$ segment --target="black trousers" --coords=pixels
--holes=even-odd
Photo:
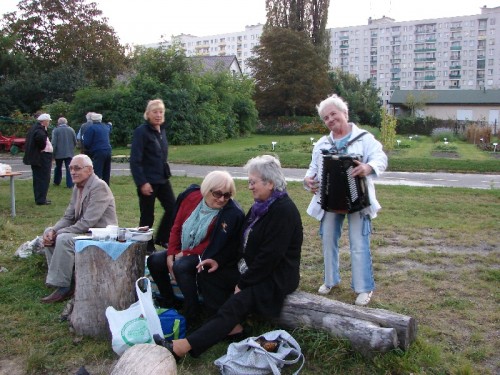
[[[199,262],[198,256],[194,255],[189,255],[180,258],[174,262],[174,268],[175,278],[184,298],[183,313],[189,323],[199,317],[200,313],[199,293],[203,298],[203,304],[206,310],[208,317],[214,315],[217,311],[234,292],[234,289],[239,277],[239,273],[236,266],[226,267],[220,267],[214,272],[209,273],[208,269],[198,273],[196,267]],[[149,256],[147,261],[149,271],[159,290],[165,302],[172,307],[175,299],[170,281],[170,277],[166,263],[167,251],[160,251]]]
[[[211,319],[186,337],[192,348],[190,353],[193,357],[197,357],[204,352],[224,339],[238,323],[242,323],[250,313],[254,312],[255,303],[252,288],[248,288],[242,290],[238,293],[231,296]]]
[[[173,222],[173,215],[175,203],[175,197],[169,180],[163,184],[152,184],[153,192],[150,196],[146,196],[141,193],[140,188],[137,189],[138,193],[140,210],[140,226],[148,226],[152,229],[155,219],[155,200],[158,199],[164,210],[162,218],[155,233],[155,243],[164,246],[168,243],[170,232]]]
[[[42,152],[39,166],[33,165],[31,166],[32,174],[34,197],[36,204],[44,204],[47,200],[47,195],[50,183],[51,176],[52,162],[52,153]]]

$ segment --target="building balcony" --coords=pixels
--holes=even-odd
[[[461,74],[449,74],[449,78],[452,79],[459,79],[461,78]]]
[[[402,70],[399,68],[391,68],[390,71],[392,73],[398,73]]]
[[[453,85],[449,86],[449,89],[460,89],[461,87],[457,85]]]
[[[425,85],[424,84],[423,89],[434,89],[437,87],[434,85]]]
[[[349,45],[347,44],[343,44],[341,45],[340,46],[341,49],[349,48]]]
[[[451,65],[449,69],[452,70],[459,70],[461,69],[461,65]]]
[[[345,40],[349,39],[349,36],[347,35],[340,35],[339,38],[341,40]]]
[[[415,49],[414,51],[415,53],[420,52],[434,52],[438,49],[434,48],[418,48],[420,49]]]
[[[436,77],[434,75],[430,76],[428,75],[424,77],[424,80],[429,81],[434,81]]]
[[[390,90],[394,91],[395,90],[399,90],[400,88],[400,86],[398,85],[391,85],[390,88]]]
[[[451,45],[450,50],[454,51],[463,49],[462,48],[462,46],[452,46]]]
[[[401,78],[399,77],[391,77],[391,81],[394,81],[392,82],[396,81],[396,82],[401,80]]]

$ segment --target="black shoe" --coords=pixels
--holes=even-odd
[[[47,201],[39,203],[38,202],[35,204],[40,205],[50,205],[52,202],[49,200],[45,200]]]
[[[244,328],[243,329],[241,332],[235,334],[227,335],[224,341],[231,343],[234,342],[238,342],[243,340],[250,336],[249,335],[248,331]]]
[[[154,334],[153,337],[154,341],[157,345],[165,347],[173,356],[177,363],[181,358],[174,352],[173,348],[173,344],[172,341],[168,341],[163,338],[158,334]]]

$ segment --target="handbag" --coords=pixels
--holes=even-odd
[[[163,309],[157,309],[164,337],[169,340],[177,339],[186,337],[186,320],[184,316],[179,313],[176,309]]]
[[[286,365],[296,364],[302,359],[301,367],[293,374],[298,374],[305,363],[305,359],[297,342],[289,333],[283,330],[276,330],[265,333],[259,337],[251,337],[235,343],[230,344],[225,355],[215,360],[214,364],[218,366],[222,375],[257,375],[270,374],[277,375],[281,374],[281,369]]]
[[[153,343],[153,334],[159,334],[163,337],[161,323],[153,303],[150,279],[141,276],[136,282],[136,292],[138,297],[138,301],[132,304],[129,308],[119,311],[110,306],[105,311],[112,336],[112,347],[115,353],[121,355],[130,347],[136,344],[143,343]],[[140,288],[138,283],[143,279],[146,290],[144,293]]]

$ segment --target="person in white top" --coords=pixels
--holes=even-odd
[[[340,283],[339,260],[339,241],[341,236],[343,223],[346,216],[348,221],[352,277],[351,288],[358,294],[355,305],[365,306],[370,302],[375,286],[370,248],[371,219],[375,218],[381,207],[376,198],[373,178],[383,173],[387,166],[387,157],[383,150],[380,142],[370,133],[364,131],[354,124],[348,121],[348,107],[346,102],[337,95],[332,95],[321,102],[317,107],[318,113],[330,132],[328,136],[323,136],[314,146],[311,162],[304,178],[304,187],[314,195],[307,210],[308,214],[320,221],[320,233],[322,241],[324,260],[324,282],[320,287],[317,293],[325,295],[329,293],[334,286]],[[361,156],[361,161],[354,161],[355,165],[352,171],[352,176],[366,177],[367,187],[370,205],[357,212],[350,213],[330,210],[326,211],[321,208],[320,199],[320,193],[322,170],[322,150],[335,149],[338,154],[356,154]]]

